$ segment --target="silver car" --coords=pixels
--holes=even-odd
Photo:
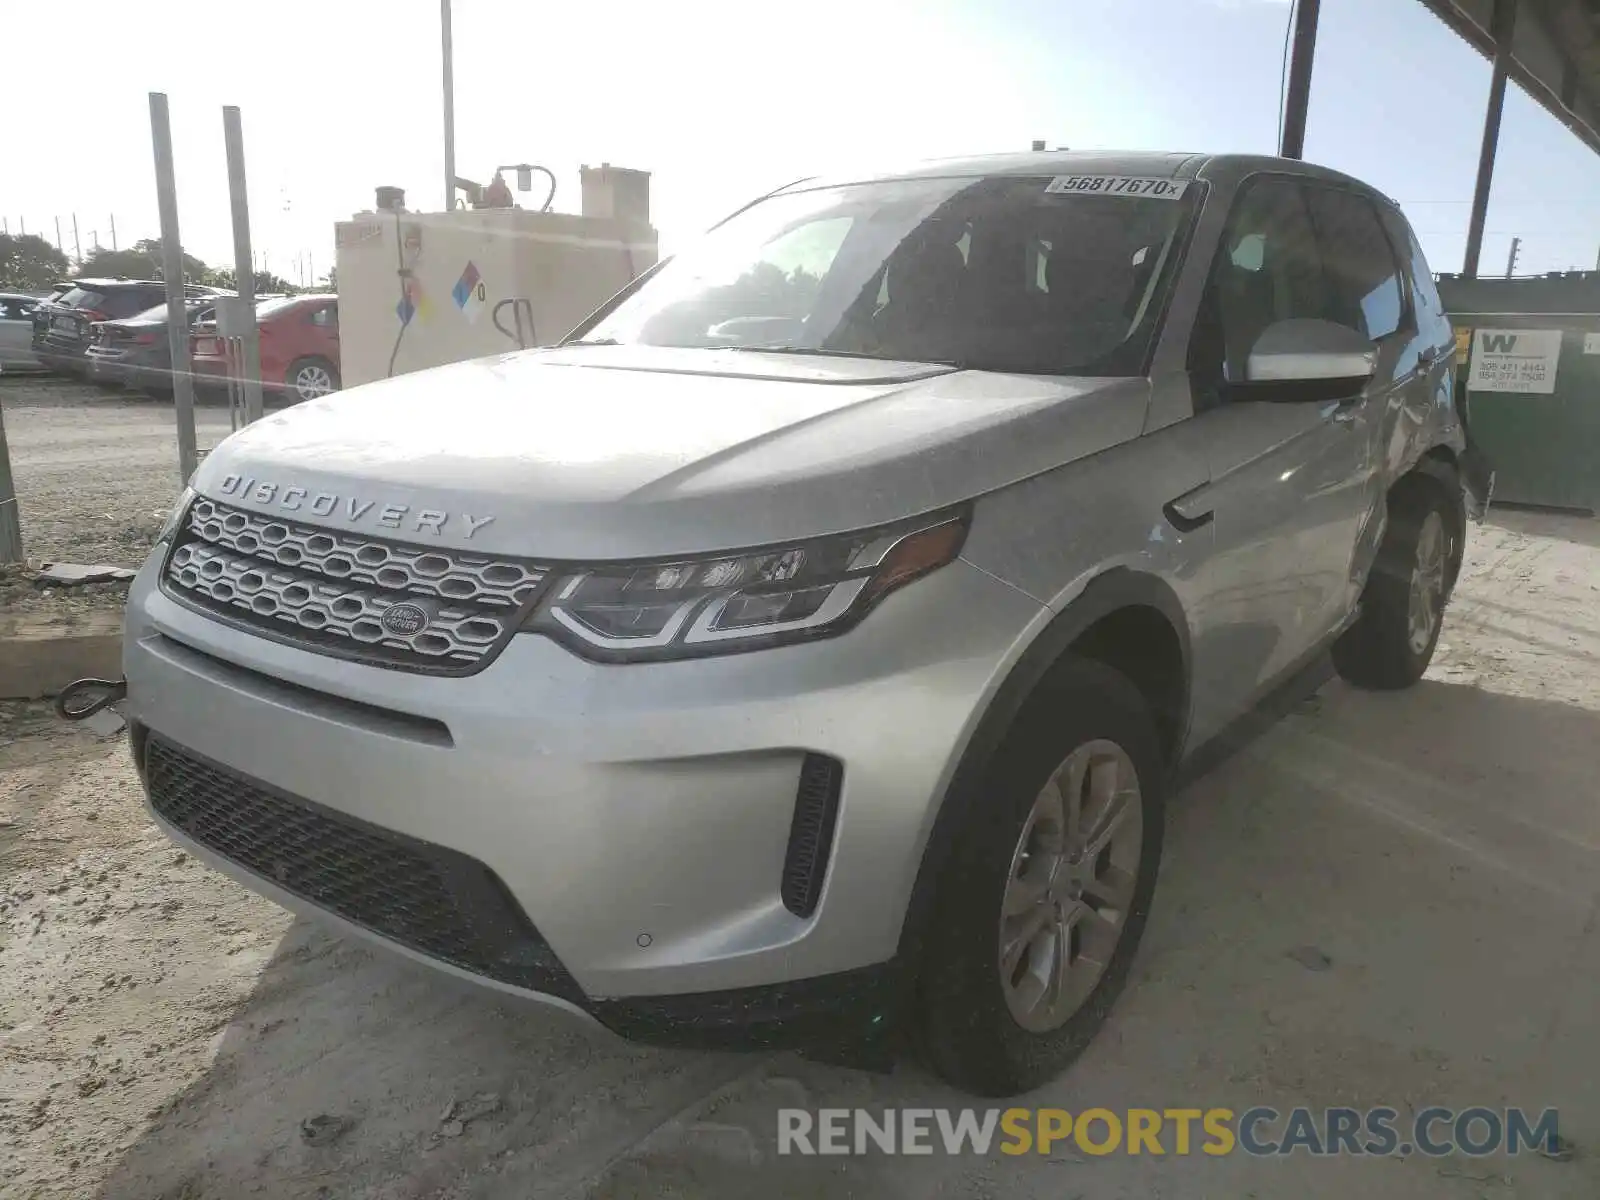
[[[1058,153],[941,162],[881,178],[802,182],[760,199],[628,288],[559,347],[463,363],[354,389],[248,426],[207,456],[131,592],[125,648],[133,745],[154,817],[175,841],[266,895],[444,970],[648,1040],[704,1046],[850,1041],[914,1029],[941,1074],[976,1093],[1013,1094],[1055,1075],[1086,1045],[1124,983],[1152,903],[1170,778],[1305,663],[1328,651],[1346,679],[1373,689],[1409,686],[1427,667],[1461,560],[1466,519],[1488,496],[1453,395],[1453,337],[1416,238],[1392,202],[1343,174],[1268,157]]]
[[[39,297],[23,293],[0,291],[0,370],[39,368],[40,364],[31,348],[34,312],[42,302]]]

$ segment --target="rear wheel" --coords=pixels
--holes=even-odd
[[[1408,477],[1397,484],[1390,498],[1389,525],[1363,594],[1359,620],[1333,645],[1332,660],[1341,677],[1358,686],[1382,690],[1404,689],[1419,680],[1432,660],[1461,549],[1459,525],[1446,502],[1445,485],[1430,478]]]
[[[340,386],[338,371],[331,363],[321,358],[309,357],[298,360],[292,364],[286,374],[286,384],[292,397],[299,401],[311,400],[338,390]]]
[[[1148,914],[1161,852],[1164,769],[1154,722],[1139,691],[1121,674],[1095,661],[1069,662],[1045,696],[1028,708],[997,753],[982,792],[958,834],[954,857],[940,878],[935,933],[920,981],[922,1024],[928,1054],[936,1070],[950,1082],[979,1094],[1005,1096],[1035,1087],[1063,1071],[1091,1041],[1123,986]]]

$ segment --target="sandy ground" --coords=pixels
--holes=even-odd
[[[1408,693],[1370,696],[1333,683],[1173,800],[1162,884],[1129,988],[1098,1041],[1073,1070],[1028,1101],[1071,1108],[1345,1105],[1558,1106],[1574,1160],[1127,1157],[776,1159],[777,1106],[904,1107],[963,1103],[913,1063],[873,1076],[782,1056],[711,1056],[624,1047],[326,935],[197,864],[162,840],[142,814],[124,743],[52,726],[34,709],[9,709],[0,737],[0,1196],[135,1197],[590,1198],[1013,1197],[1182,1198],[1595,1198],[1600,1192],[1600,812],[1594,778],[1600,715],[1600,522],[1500,513],[1471,540],[1470,561],[1430,677]],[[1314,946],[1331,964],[1309,971],[1290,952]],[[301,1122],[322,1116],[333,1137],[307,1141]]]

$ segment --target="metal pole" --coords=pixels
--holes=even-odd
[[[242,332],[244,409],[247,422],[253,422],[263,415],[263,402],[259,338],[254,316],[254,275],[240,109],[236,106],[223,106],[223,118],[233,224],[236,289],[242,301],[241,307],[247,318]]]
[[[448,212],[454,208],[456,166],[455,161],[454,99],[453,90],[453,49],[451,19],[451,0],[441,0],[441,35],[443,70],[444,169],[445,181],[444,209]]]
[[[0,563],[21,563],[24,559],[23,546],[20,522],[4,427],[3,412],[0,412]]]
[[[1285,105],[1284,121],[1280,156],[1297,160],[1303,157],[1305,130],[1309,101],[1320,4],[1320,0],[1299,0],[1295,16],[1292,53]]]
[[[118,250],[116,230],[114,213],[109,215],[111,243],[111,247],[114,252]]]
[[[151,92],[149,100],[162,246],[163,272],[167,304],[167,322],[181,483],[187,484],[197,465],[197,455],[193,383],[184,297],[183,259],[178,220],[177,195],[167,96],[162,93]]]
[[[1515,0],[1495,0],[1491,16],[1491,31],[1495,44],[1491,81],[1480,151],[1480,155],[1463,266],[1463,276],[1477,279],[1488,203],[1497,151],[1515,16]]]
[[[59,216],[54,218],[55,223],[56,237],[58,250],[64,255],[64,246],[62,242],[62,237]]]
[[[80,265],[82,264],[81,245],[79,238],[79,233],[77,220],[75,212],[72,217],[75,251],[75,257]]]
[[[1513,237],[1508,255],[1505,278],[1509,279],[1513,277],[1520,247],[1520,237]]]

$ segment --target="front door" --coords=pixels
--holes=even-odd
[[[1199,438],[1209,459],[1210,483],[1178,506],[1193,520],[1206,516],[1214,523],[1214,552],[1196,579],[1194,671],[1198,744],[1243,711],[1340,627],[1352,608],[1351,582],[1359,545],[1370,536],[1376,514],[1372,492],[1378,424],[1393,376],[1394,350],[1384,348],[1406,309],[1398,272],[1375,211],[1360,194],[1321,188],[1290,176],[1265,175],[1248,182],[1237,199],[1212,272],[1191,348],[1190,369]],[[1339,401],[1229,400],[1228,382],[1243,382],[1249,351],[1269,324],[1290,318],[1322,318],[1356,328],[1379,343],[1381,365],[1372,385]]]

